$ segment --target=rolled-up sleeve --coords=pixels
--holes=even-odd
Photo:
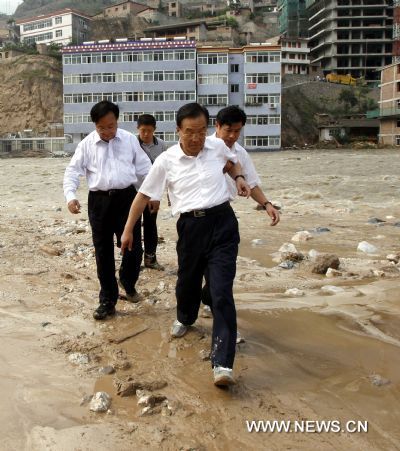
[[[76,192],[79,186],[79,177],[84,176],[86,172],[85,161],[85,157],[84,144],[80,143],[77,147],[69,165],[67,167],[65,171],[63,183],[63,187],[64,195],[68,204],[72,200],[76,199]]]
[[[235,164],[238,163],[238,159],[237,155],[232,152],[231,151],[223,142],[221,145],[220,143],[221,152],[223,153],[225,161],[230,161]]]
[[[150,171],[144,180],[139,190],[143,194],[149,197],[153,200],[161,200],[167,183],[166,159],[162,157],[166,154],[161,154],[155,161],[150,170]]]

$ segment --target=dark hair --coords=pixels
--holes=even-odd
[[[243,126],[246,124],[247,117],[244,111],[240,108],[236,106],[229,106],[222,109],[218,112],[216,117],[216,121],[220,125],[231,125],[235,123],[241,122]]]
[[[147,125],[156,128],[156,120],[154,116],[150,114],[143,114],[139,116],[137,120],[137,128],[138,128],[143,125]]]
[[[93,106],[90,112],[90,114],[92,121],[96,124],[98,121],[111,112],[114,114],[116,119],[118,120],[119,116],[119,107],[115,104],[107,100],[104,100],[99,102]]]
[[[203,115],[206,119],[207,125],[209,121],[209,113],[207,109],[203,106],[197,103],[193,102],[194,103],[189,103],[182,106],[177,112],[176,119],[176,123],[179,128],[183,120],[187,118],[196,118]]]

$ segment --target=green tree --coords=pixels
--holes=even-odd
[[[340,93],[338,97],[338,102],[343,103],[345,107],[351,109],[355,107],[358,103],[358,99],[353,89],[351,88],[344,88]]]

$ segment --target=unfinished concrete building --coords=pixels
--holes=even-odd
[[[306,4],[309,21],[309,32],[311,55],[311,62],[316,63],[320,62],[324,73],[350,74],[356,78],[363,77],[367,80],[378,80],[380,75],[378,69],[392,62],[392,48],[393,4],[392,0],[307,0]]]

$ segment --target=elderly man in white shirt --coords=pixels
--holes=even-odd
[[[211,355],[215,385],[231,385],[234,381],[232,370],[235,355],[236,329],[236,313],[233,296],[233,282],[235,275],[239,240],[238,223],[229,201],[231,197],[223,170],[228,160],[234,163],[230,172],[235,181],[239,194],[249,196],[250,189],[245,181],[236,157],[225,145],[222,140],[217,141],[206,138],[209,113],[204,107],[196,103],[191,103],[180,108],[177,113],[177,127],[180,138],[179,143],[161,154],[155,161],[139,192],[134,201],[121,240],[121,250],[131,249],[134,238],[133,228],[146,206],[149,199],[161,199],[164,190],[167,186],[173,214],[181,214],[177,223],[178,239],[177,247],[178,261],[178,278],[176,287],[177,309],[177,318],[170,332],[173,337],[182,337],[197,318],[201,299],[202,279],[206,269],[209,273],[210,291],[212,295],[214,316]]]
[[[92,230],[92,235],[95,252],[98,278],[100,283],[99,305],[92,316],[98,321],[115,314],[115,308],[118,298],[118,285],[115,275],[114,240],[115,234],[118,247],[131,204],[144,178],[151,168],[151,162],[134,135],[118,127],[119,107],[108,101],[101,101],[93,107],[90,114],[96,129],[79,143],[64,176],[64,194],[68,204],[69,211],[74,214],[80,213],[80,204],[76,196],[80,177],[85,175],[89,191],[88,200],[88,215]],[[125,290],[127,301],[136,302],[140,299],[134,285],[138,279],[142,258],[141,231],[140,222],[135,227],[135,241],[131,251],[124,253],[119,271],[119,284]],[[153,209],[158,209],[159,203],[151,201]]]
[[[266,197],[260,186],[261,182],[253,163],[248,153],[237,141],[240,135],[242,129],[246,123],[247,118],[245,112],[237,106],[229,106],[220,110],[216,117],[216,132],[210,137],[216,141],[223,140],[232,153],[236,155],[242,168],[242,172],[247,182],[251,189],[251,196],[258,204],[262,206],[271,219],[270,225],[274,226],[278,224],[280,220],[280,216],[278,211]],[[208,275],[209,274],[205,273],[206,283],[203,289],[202,300],[205,305],[205,315],[212,307],[212,301],[207,283]],[[235,197],[236,193],[236,189],[230,177],[226,175],[228,185],[232,196]],[[238,343],[241,339],[240,335],[238,332]]]

